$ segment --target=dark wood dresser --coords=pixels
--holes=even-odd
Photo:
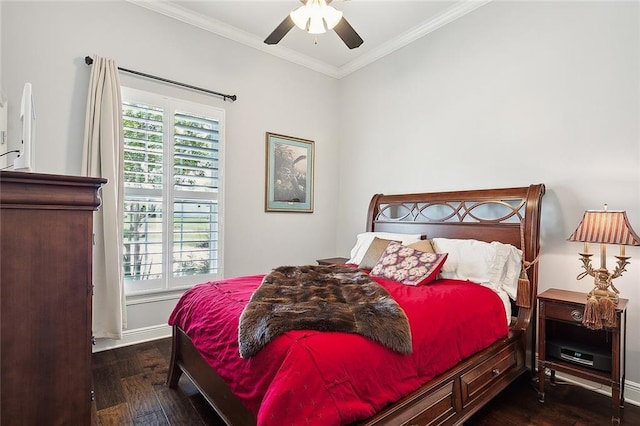
[[[93,229],[93,212],[100,206],[99,189],[107,180],[103,179],[0,171],[0,309],[1,329],[0,364],[0,422],[3,426],[18,425],[87,425],[91,423],[92,381],[91,376],[92,249]]]

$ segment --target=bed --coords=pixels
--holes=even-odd
[[[541,201],[545,189],[543,184],[535,184],[527,187],[394,195],[374,194],[368,209],[366,233],[380,233],[418,235],[431,241],[505,245],[520,250],[526,272],[518,279],[509,299],[499,298],[489,289],[450,276],[409,290],[405,286],[383,278],[375,278],[403,308],[409,320],[414,346],[411,355],[402,355],[387,348],[373,349],[377,343],[350,333],[295,330],[284,333],[268,344],[254,357],[239,359],[237,342],[227,341],[214,328],[205,332],[196,326],[199,320],[189,317],[196,309],[181,300],[170,320],[173,327],[172,354],[167,382],[174,389],[183,373],[190,379],[227,425],[288,424],[303,423],[307,416],[327,413],[326,422],[314,420],[315,424],[403,425],[459,424],[468,418],[516,379],[533,369],[535,325],[531,320],[534,313],[537,287]],[[478,331],[466,336],[464,327],[448,332],[447,337],[460,335],[459,339],[442,337],[447,333],[436,333],[429,339],[440,339],[438,345],[452,344],[458,357],[434,370],[424,366],[415,367],[419,373],[402,375],[411,368],[409,364],[396,366],[390,360],[428,359],[429,351],[417,340],[422,331],[413,322],[419,294],[440,291],[450,293],[462,289],[475,292],[471,298],[484,301],[476,304],[464,302],[456,296],[428,321],[438,321],[440,315],[451,314],[458,316],[478,305],[499,304],[504,323],[503,330],[493,318],[495,331],[467,347],[462,343],[474,339]],[[293,353],[300,341],[304,346],[298,351],[313,354],[312,365],[325,364],[331,369],[338,359],[366,369],[374,362],[390,366],[371,379],[371,372],[348,373],[356,381],[345,387],[337,375],[331,380],[343,387],[337,394],[325,384],[326,376],[335,374],[327,370],[302,378],[309,386],[303,399],[312,399],[313,403],[299,409],[285,404],[288,399],[268,389],[266,395],[247,395],[234,380],[245,383],[243,374],[253,368],[264,369],[263,381],[270,381],[284,370],[287,377],[309,369],[307,364],[296,364],[288,358],[270,371],[270,353]],[[184,298],[206,303],[205,291],[221,290],[237,300],[236,317],[264,276],[231,278],[218,283],[205,283]],[[349,347],[342,353],[340,349],[320,355],[310,343],[334,341],[334,348]],[[372,400],[365,390],[356,389],[360,384],[389,400]],[[288,416],[269,421],[269,410]],[[236,352],[231,364],[221,364],[223,358]],[[226,319],[236,331],[237,340],[238,318]],[[390,386],[374,387],[403,374]],[[253,380],[249,394],[264,384]],[[402,298],[407,291],[414,305]],[[217,312],[223,305],[213,306],[208,311]],[[203,348],[203,340],[217,343]],[[331,407],[324,410],[325,399],[330,400]],[[447,321],[431,328],[438,331]],[[349,362],[351,352],[359,355]],[[290,384],[292,394],[297,384]]]

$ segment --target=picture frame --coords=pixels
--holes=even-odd
[[[314,181],[314,141],[274,133],[266,132],[266,173],[265,196],[265,212],[300,212],[313,213]]]

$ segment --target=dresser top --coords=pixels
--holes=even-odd
[[[96,210],[101,203],[99,189],[108,181],[102,178],[56,175],[25,172],[5,171],[0,171],[0,209],[55,209]]]

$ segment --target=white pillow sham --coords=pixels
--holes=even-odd
[[[522,251],[511,245],[508,245],[508,252],[504,268],[503,269],[503,275],[500,281],[502,289],[515,301],[517,298],[518,282],[522,269]]]
[[[397,241],[404,245],[419,241],[423,236],[420,234],[403,234],[384,232],[366,232],[357,235],[357,240],[355,245],[350,252],[350,259],[346,262],[359,265],[364,257],[371,243],[376,237],[381,239]]]
[[[514,301],[517,296],[517,284],[521,268],[522,252],[514,246],[494,241],[489,243],[471,239],[457,239],[433,238],[432,243],[437,253],[448,253],[448,257],[441,271],[441,276],[447,278],[472,281],[491,288],[495,291],[504,290]]]

